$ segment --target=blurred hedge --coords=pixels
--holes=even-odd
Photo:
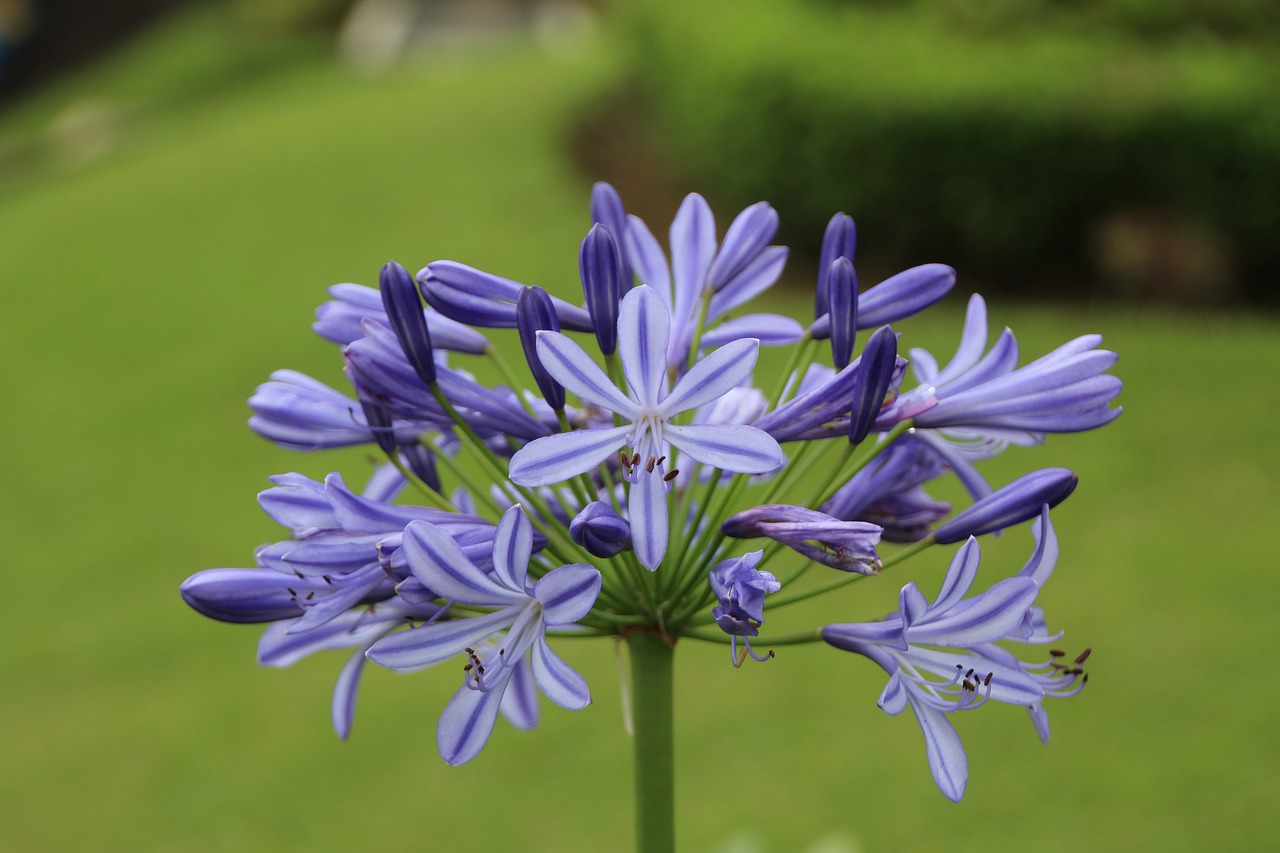
[[[1265,43],[1210,38],[1200,26],[1156,40],[1095,22],[1086,15],[998,27],[957,17],[951,4],[908,7],[794,0],[723,0],[693,4],[659,0],[625,10],[635,83],[688,180],[733,205],[768,198],[779,208],[792,245],[811,250],[832,212],[844,209],[860,220],[867,249],[894,263],[945,259],[999,287],[1022,288],[1094,280],[1111,293],[1196,300],[1238,297],[1276,303],[1280,296],[1270,277],[1280,258],[1280,98],[1280,73]],[[1041,5],[1024,0],[1003,7]]]

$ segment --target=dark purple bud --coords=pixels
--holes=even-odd
[[[409,362],[423,382],[430,386],[436,384],[436,369],[430,335],[422,303],[416,283],[403,267],[394,261],[389,261],[383,266],[380,276],[380,288],[383,304],[394,332]]]
[[[368,425],[375,441],[383,452],[389,455],[395,453],[397,445],[392,416],[385,408],[365,398],[361,394],[360,401]]]
[[[525,356],[539,389],[547,402],[553,409],[559,410],[565,407],[565,393],[563,387],[553,379],[543,366],[536,350],[537,332],[542,331],[559,331],[560,327],[549,295],[538,286],[526,286],[517,299],[517,326]]]
[[[886,325],[874,332],[866,345],[860,358],[857,381],[853,389],[849,438],[851,443],[856,445],[866,438],[880,412],[887,392],[892,382],[897,362],[897,336],[890,326]]]
[[[423,297],[436,311],[453,320],[472,326],[491,328],[514,328],[516,324],[516,301],[524,284],[451,261],[436,261],[421,269],[417,275]],[[593,331],[590,315],[583,309],[552,296],[552,302],[562,328],[585,332]]]
[[[407,466],[421,481],[437,492],[441,492],[441,484],[435,464],[433,455],[429,448],[420,443],[401,445],[400,451]]]
[[[941,525],[935,530],[934,537],[938,543],[947,544],[958,542],[966,538],[1004,529],[1040,515],[1043,506],[1054,507],[1071,494],[1078,482],[1078,477],[1071,470],[1060,468],[1049,468],[1032,472],[1006,485]]]
[[[179,588],[184,601],[199,613],[217,620],[234,623],[257,623],[292,618],[302,614],[299,597],[304,599],[308,593],[326,593],[326,586],[320,578],[308,579],[265,569],[208,569],[191,576]]]
[[[580,270],[587,307],[601,351],[606,355],[612,355],[617,349],[617,326],[622,276],[618,245],[613,234],[603,225],[595,224],[581,243],[580,256]]]
[[[825,232],[820,252],[815,304],[815,320],[828,313],[828,286],[827,281],[832,264],[836,258],[843,257],[848,258],[852,263],[856,250],[856,229],[853,218],[842,212],[836,214],[830,221]]]
[[[838,257],[832,263],[827,276],[827,296],[831,327],[830,336],[834,365],[840,371],[850,363],[856,335],[858,306],[857,279],[852,262],[847,257]]]
[[[590,503],[579,512],[569,524],[570,538],[594,556],[605,558],[612,557],[631,545],[630,530],[628,523],[624,520],[605,502],[596,501]]]
[[[593,187],[591,196],[590,207],[592,222],[603,225],[613,237],[617,246],[622,274],[620,282],[622,292],[632,288],[634,277],[627,253],[624,239],[627,216],[624,206],[616,190],[607,182],[597,182]]]

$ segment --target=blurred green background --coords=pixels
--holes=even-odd
[[[1276,680],[1250,656],[1277,647],[1280,450],[1273,439],[1280,324],[1274,314],[1280,104],[1274,99],[1280,18],[1273,3],[1003,0],[998,3],[759,2],[599,6],[558,3],[240,2],[179,4],[96,58],[12,94],[0,105],[0,277],[6,295],[3,537],[8,547],[0,669],[0,850],[625,849],[631,844],[631,766],[611,642],[571,644],[561,652],[588,677],[596,703],[578,714],[549,708],[533,734],[500,724],[483,756],[464,768],[446,768],[435,753],[435,717],[458,684],[451,674],[367,672],[351,741],[338,742],[328,725],[328,697],[341,657],[321,655],[279,672],[255,667],[257,629],[212,623],[182,605],[176,585],[202,567],[250,565],[254,545],[283,535],[253,501],[272,472],[344,470],[357,483],[367,454],[290,455],[248,432],[245,399],[271,369],[291,367],[337,382],[339,354],[306,328],[329,283],[370,282],[389,256],[412,268],[449,257],[571,296],[592,181],[608,178],[661,235],[684,191],[703,191],[725,225],[740,206],[765,197],[777,205],[794,258],[771,307],[800,316],[810,309],[813,247],[835,209],[859,218],[862,279],[931,260],[960,268],[958,289],[937,311],[901,324],[908,341],[949,355],[969,291],[988,292],[993,324],[1013,326],[1028,358],[1088,330],[1119,352],[1125,414],[1110,428],[1003,455],[983,469],[997,483],[1033,467],[1068,465],[1082,476],[1078,493],[1055,513],[1063,559],[1043,599],[1068,648],[1094,647],[1089,689],[1050,708],[1054,740],[1043,748],[1021,710],[997,705],[956,720],[971,758],[969,795],[956,806],[933,789],[917,724],[875,708],[885,678],[872,664],[820,647],[787,647],[769,664],[732,669],[723,648],[682,643],[677,660],[678,835],[686,851],[1265,850],[1280,836]],[[813,606],[769,618],[778,629],[872,618],[890,609],[906,579],[934,592],[949,554],[937,553]],[[1020,568],[1030,540],[1024,528],[983,543],[987,583]]]

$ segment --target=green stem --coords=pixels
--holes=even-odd
[[[663,635],[647,631],[636,631],[629,634],[627,639],[630,650],[632,715],[634,728],[636,853],[674,853],[673,657],[674,648]]]

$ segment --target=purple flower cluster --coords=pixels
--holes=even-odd
[[[306,451],[370,444],[386,459],[359,494],[335,473],[318,482],[296,473],[275,477],[259,503],[290,537],[258,548],[253,568],[208,568],[182,583],[181,596],[197,612],[228,623],[269,623],[258,648],[262,665],[285,666],[317,650],[349,649],[331,703],[334,727],[344,739],[351,729],[357,687],[365,661],[403,672],[456,662],[462,683],[439,717],[436,743],[446,763],[466,763],[481,753],[500,713],[520,729],[537,723],[540,694],[571,711],[591,704],[587,683],[555,650],[576,638],[648,634],[728,644],[733,663],[773,658],[772,644],[820,642],[870,658],[890,674],[879,704],[892,715],[911,707],[925,733],[929,765],[942,792],[956,800],[964,792],[968,765],[949,715],[995,700],[1027,706],[1042,738],[1049,732],[1042,701],[1076,692],[1083,683],[1078,663],[1024,663],[998,642],[1049,643],[1036,597],[1057,560],[1057,544],[1047,513],[1077,487],[1073,471],[1048,467],[993,490],[977,467],[1009,444],[1037,444],[1049,433],[1089,430],[1115,419],[1120,380],[1106,373],[1117,357],[1086,335],[1020,367],[1016,342],[1007,330],[988,348],[986,305],[973,296],[956,354],[943,369],[926,351],[904,348],[893,325],[938,302],[955,284],[954,270],[939,264],[916,266],[860,291],[853,219],[837,213],[822,240],[812,324],[746,307],[778,281],[789,253],[775,244],[779,216],[764,201],[744,209],[721,235],[703,197],[688,195],[674,217],[666,248],[606,183],[591,191],[591,221],[579,249],[580,301],[452,261],[433,261],[414,274],[393,261],[381,267],[378,288],[336,284],[316,313],[314,332],[339,346],[350,393],[295,371],[276,371],[251,397],[250,428],[286,449]],[[939,594],[930,603],[912,582],[903,587],[898,612],[881,621],[832,624],[798,634],[761,637],[767,607],[786,606],[888,570],[926,547],[961,543]],[[1037,551],[1019,574],[972,595],[980,536],[1032,520]],[[772,393],[754,383],[760,348],[774,346],[789,361]],[[958,512],[926,491],[931,482],[954,473],[974,500]],[[484,329],[517,329],[521,370],[498,356]],[[492,359],[505,383],[485,385],[456,360]],[[826,575],[815,584],[792,586],[811,568]]]

